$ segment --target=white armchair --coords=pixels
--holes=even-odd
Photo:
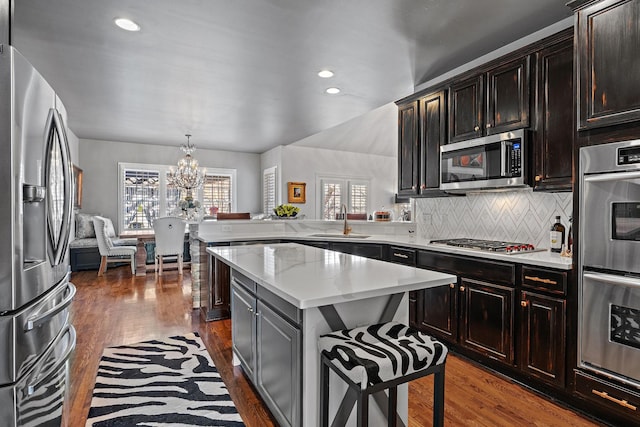
[[[135,255],[137,250],[136,246],[118,246],[114,245],[111,239],[115,234],[112,223],[110,219],[94,215],[93,220],[96,237],[101,258],[100,269],[99,267],[98,276],[102,276],[107,269],[108,262],[122,262],[123,258],[130,257],[132,275],[135,275]]]
[[[155,220],[153,224],[155,239],[155,271],[162,275],[163,271],[163,257],[167,256],[176,257],[178,264],[179,274],[182,275],[183,271],[183,256],[185,228],[185,221],[180,218],[174,217],[162,217]]]

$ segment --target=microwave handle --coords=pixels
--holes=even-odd
[[[511,159],[512,143],[509,141],[501,141],[501,177],[511,177]]]

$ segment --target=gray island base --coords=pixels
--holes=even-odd
[[[314,427],[319,423],[319,390],[320,368],[317,340],[320,335],[336,330],[395,320],[408,324],[408,291],[455,283],[455,276],[292,243],[208,248],[208,252],[232,268],[232,320],[234,363],[241,365],[246,375],[252,382],[280,425]],[[355,425],[355,395],[348,393],[346,384],[331,372],[330,383],[330,420],[336,419],[337,425]],[[386,394],[379,393],[370,404],[370,425],[386,425]],[[407,425],[408,413],[407,385],[398,388],[398,426]]]

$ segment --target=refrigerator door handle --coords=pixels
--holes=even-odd
[[[44,313],[33,316],[27,319],[24,329],[26,332],[30,331],[39,326],[45,323],[50,319],[68,307],[71,303],[76,293],[76,288],[70,281],[62,291],[68,291],[68,294],[62,302]]]
[[[38,386],[41,382],[49,377],[52,373],[57,371],[68,359],[75,348],[76,344],[76,333],[75,329],[71,324],[66,329],[50,347],[46,354],[44,355],[42,360],[46,360],[56,347],[62,338],[68,333],[70,336],[68,345],[63,355],[50,367],[43,373],[39,371],[35,376],[33,381],[26,385],[26,395],[30,396],[34,394]]]
[[[49,226],[49,233],[53,252],[51,261],[54,266],[59,264],[63,261],[67,248],[71,226],[73,199],[73,190],[72,186],[73,178],[73,174],[67,137],[63,121],[57,109],[51,108],[49,112],[49,117],[47,121],[47,133],[48,137],[46,154],[47,172],[47,180],[50,179],[49,175],[52,161],[51,156],[52,146],[56,141],[59,145],[63,176],[63,191],[64,195],[63,202],[60,228],[55,231],[53,221],[51,218],[51,207],[48,208]],[[49,196],[53,197],[50,187],[49,190]]]

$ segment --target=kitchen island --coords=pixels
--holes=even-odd
[[[317,340],[319,336],[331,331],[393,320],[408,323],[408,292],[456,282],[455,276],[292,243],[228,247],[211,247],[206,251],[232,268],[232,318],[234,361],[242,367],[280,424],[294,426],[317,426],[319,417],[319,363]],[[330,419],[336,418],[338,425],[355,425],[354,418],[350,416],[355,397],[347,392],[347,386],[332,373],[331,386]],[[380,425],[386,406],[384,394],[375,397],[376,404],[371,406],[371,425]],[[407,386],[398,390],[398,415],[403,424],[407,425]]]

